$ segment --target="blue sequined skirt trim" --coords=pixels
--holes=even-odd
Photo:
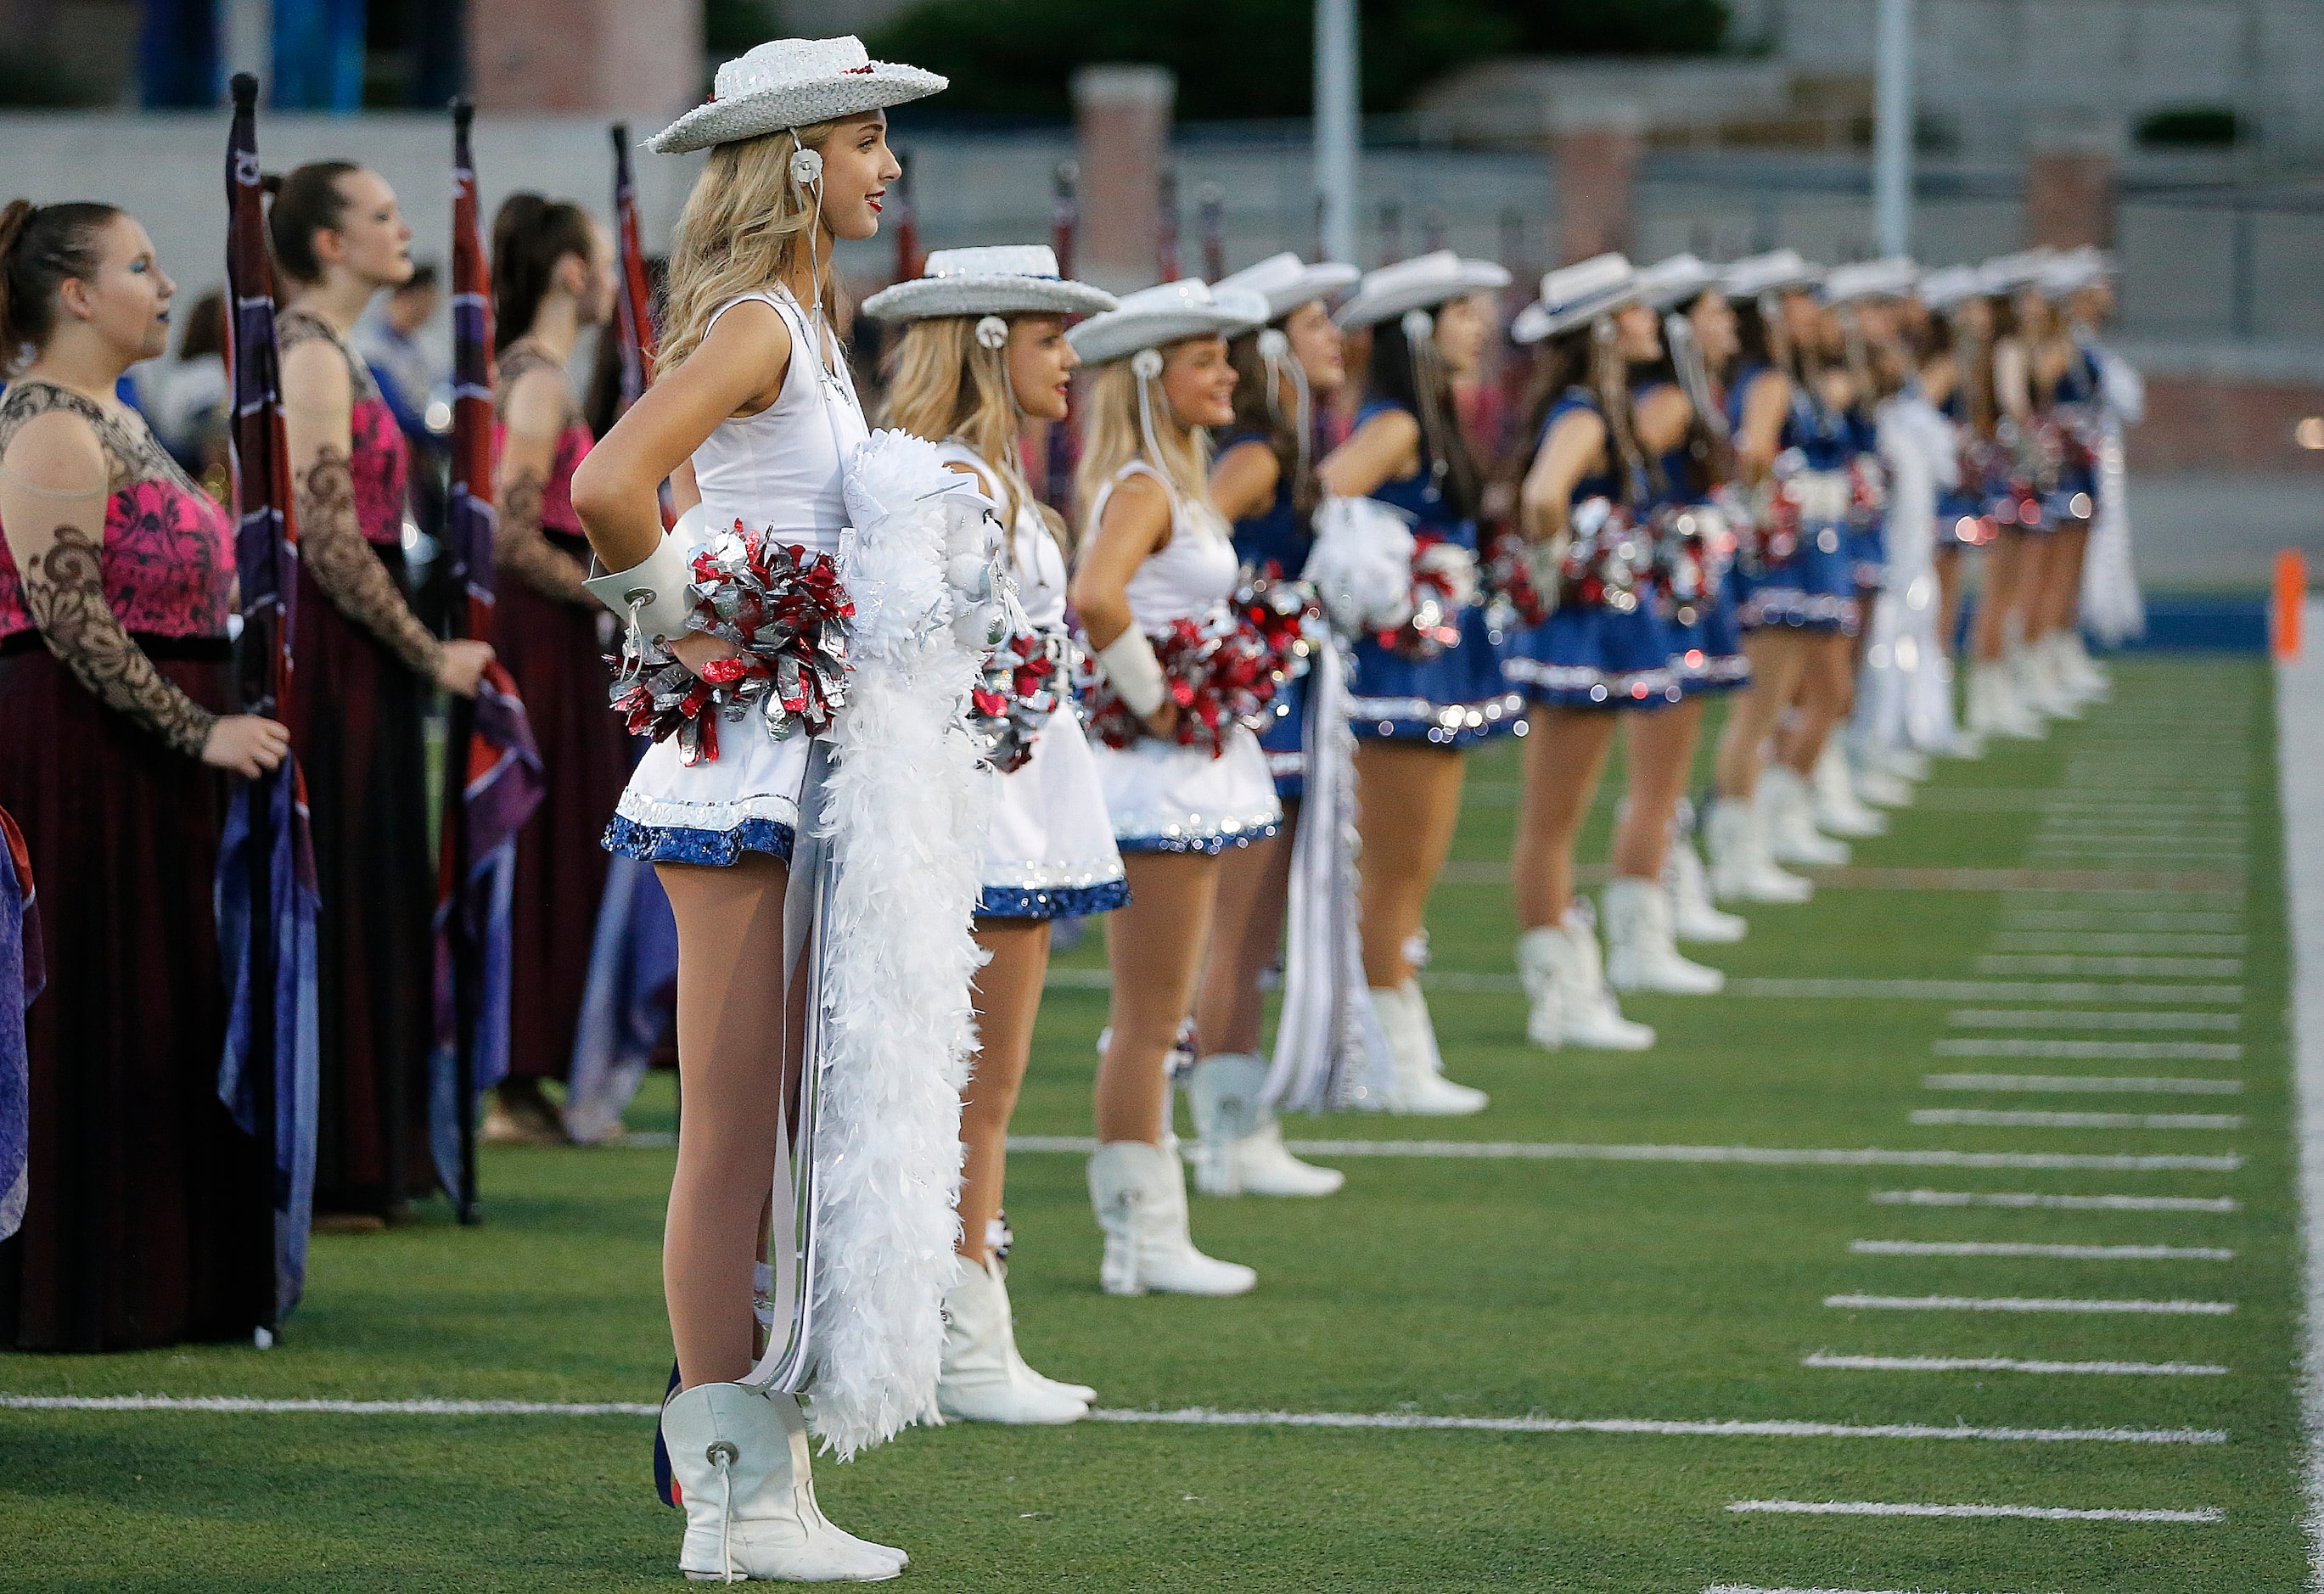
[[[1683,696],[1671,632],[1649,601],[1626,612],[1576,603],[1561,606],[1541,623],[1511,637],[1503,666],[1508,677],[1531,702],[1563,708],[1640,709],[1665,706]]]
[[[762,818],[745,819],[730,830],[715,831],[674,826],[647,826],[617,814],[609,823],[601,843],[607,851],[650,862],[674,862],[724,867],[733,865],[746,852],[765,853],[788,862],[794,854],[795,831],[790,825]]]
[[[1731,604],[1723,601],[1698,610],[1700,617],[1692,624],[1667,622],[1673,643],[1673,661],[1685,695],[1697,696],[1730,690],[1748,683],[1750,664],[1742,650],[1740,629]]]
[[[1286,711],[1268,721],[1259,740],[1279,800],[1299,800],[1304,795],[1306,759],[1304,740],[1308,693],[1308,678],[1303,675],[1289,681],[1278,694],[1277,704]]]
[[[1845,545],[1844,528],[1835,524],[1803,530],[1797,547],[1788,558],[1770,562],[1738,581],[1742,595],[1737,618],[1744,630],[1777,626],[1855,634],[1859,626],[1859,607],[1852,566]]]
[[[1488,625],[1482,605],[1474,605],[1462,615],[1460,644],[1430,659],[1409,659],[1368,637],[1356,642],[1350,686],[1349,723],[1357,738],[1425,741],[1461,749],[1519,731],[1524,723],[1523,700],[1503,673],[1500,640]]]
[[[1268,822],[1262,825],[1236,832],[1205,835],[1194,834],[1175,836],[1117,837],[1117,849],[1124,855],[1145,853],[1198,853],[1215,857],[1231,847],[1239,848],[1275,836],[1279,831],[1278,822]]]
[[[1127,906],[1131,895],[1126,880],[1117,880],[1081,888],[1028,889],[986,886],[982,889],[975,913],[980,917],[1045,920],[1056,918],[1089,917]]]
[[[1885,525],[1852,528],[1845,536],[1845,549],[1851,564],[1851,573],[1857,587],[1877,589],[1885,585],[1886,566]]]

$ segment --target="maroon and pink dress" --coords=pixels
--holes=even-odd
[[[594,440],[576,407],[568,412],[542,487],[537,537],[514,501],[500,504],[499,567],[493,644],[519,688],[544,769],[544,798],[519,835],[512,894],[510,1071],[512,1078],[563,1079],[567,1075],[609,858],[600,842],[632,766],[622,722],[607,708],[611,677],[604,658],[617,645],[600,627],[613,617],[569,583],[588,570],[589,548],[570,497],[573,475]],[[565,374],[521,341],[501,355],[497,387],[504,427],[508,397],[518,377],[542,365]]]
[[[62,410],[89,421],[105,452],[111,490],[94,584],[157,677],[125,686],[118,670],[134,658],[99,640],[78,645],[79,674],[35,625],[12,553],[0,540],[0,805],[20,822],[39,887],[47,990],[27,1012],[30,1072],[29,1194],[22,1230],[0,1247],[0,1345],[32,1351],[99,1351],[248,1338],[274,1317],[271,1146],[236,1129],[217,1094],[226,1016],[211,896],[228,778],[198,760],[209,717],[234,709],[227,622],[235,595],[233,522],[176,465],[135,416],[45,382],[25,379],[0,397],[0,452],[32,417]],[[61,588],[69,564],[51,554],[46,567]],[[92,671],[115,696],[97,696]]]
[[[436,645],[404,606],[407,444],[365,364],[319,318],[295,309],[277,319],[284,354],[310,340],[327,340],[346,361],[354,401],[348,459],[355,528],[391,581],[361,596],[318,540],[346,535],[343,505],[333,526],[306,514],[294,649],[294,690],[286,714],[306,776],[321,899],[318,942],[321,1055],[315,1209],[318,1214],[397,1215],[409,1201],[437,1188],[427,1150],[427,1063],[433,1033],[433,931],[435,885],[422,719],[434,687],[424,653]]]

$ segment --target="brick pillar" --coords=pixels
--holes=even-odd
[[[1169,69],[1142,65],[1095,65],[1079,69],[1073,78],[1082,224],[1076,244],[1076,270],[1086,280],[1116,291],[1141,287],[1157,281],[1159,234],[1158,178],[1167,157],[1175,102],[1175,75]]]
[[[667,117],[699,101],[706,78],[701,7],[686,0],[469,0],[466,11],[472,92],[479,108],[488,112],[568,112]]]
[[[2030,143],[2027,165],[2024,233],[2029,245],[2070,248],[2084,245],[2111,246],[2115,241],[2117,188],[2116,141],[2096,132],[2038,134]]]
[[[1557,208],[1557,263],[1566,264],[1610,251],[1630,252],[1634,243],[1636,176],[1643,149],[1644,114],[1637,103],[1620,100],[1599,100],[1551,106],[1552,153]]]

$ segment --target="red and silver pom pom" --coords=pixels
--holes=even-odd
[[[1409,659],[1433,659],[1461,643],[1461,614],[1476,601],[1478,587],[1477,561],[1473,551],[1441,537],[1425,533],[1415,536],[1411,568],[1410,612],[1401,623],[1377,632],[1379,643]]]
[[[1258,730],[1270,715],[1282,684],[1306,671],[1310,652],[1323,635],[1322,612],[1310,587],[1281,578],[1271,567],[1264,573],[1246,572],[1233,597],[1199,619],[1182,617],[1149,638],[1177,716],[1170,737],[1176,745],[1204,748],[1219,757],[1234,725]],[[1122,701],[1101,668],[1084,659],[1079,680],[1083,714],[1090,730],[1109,746],[1122,750],[1154,733]]]
[[[724,638],[742,649],[739,654],[710,662],[698,676],[676,659],[665,646],[634,636],[625,640],[611,700],[632,731],[658,742],[677,736],[686,765],[713,761],[718,757],[717,723],[737,723],[754,711],[778,741],[801,730],[811,735],[825,730],[845,700],[848,622],[854,613],[832,558],[783,542],[771,531],[749,531],[738,521],[694,555],[691,630]]]
[[[1026,628],[1005,637],[988,657],[978,684],[971,691],[968,722],[990,767],[1003,774],[1015,771],[1030,760],[1038,737],[1058,705],[1064,683],[1062,665],[1072,645],[1065,636]]]

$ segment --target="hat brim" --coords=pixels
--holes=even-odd
[[[1647,302],[1638,285],[1634,281],[1553,312],[1537,301],[1512,321],[1511,338],[1521,344],[1535,343],[1591,323],[1600,318],[1635,304]]]
[[[1161,314],[1140,314],[1116,320],[1103,314],[1067,330],[1066,339],[1084,363],[1094,366],[1124,358],[1144,348],[1158,348],[1194,337],[1232,336],[1256,325],[1247,317],[1216,309],[1205,310],[1189,309]]]
[[[1640,301],[1659,312],[1668,310],[1710,290],[1720,286],[1720,278],[1708,273],[1687,282],[1659,285],[1639,294]]]
[[[946,77],[904,64],[872,62],[868,71],[851,72],[714,101],[689,110],[646,143],[656,153],[676,154],[891,107],[936,94],[949,86]]]
[[[1301,277],[1295,282],[1266,291],[1270,320],[1278,319],[1306,304],[1326,299],[1353,285],[1362,275],[1359,267],[1337,263],[1320,263],[1304,268]]]
[[[1392,291],[1368,297],[1360,292],[1334,315],[1334,321],[1343,328],[1376,324],[1413,309],[1431,309],[1468,294],[1503,289],[1513,280],[1506,270],[1481,263],[1465,263],[1455,280],[1405,285]]]
[[[867,298],[860,307],[862,312],[882,320],[903,321],[959,316],[1041,314],[1058,315],[1096,315],[1114,309],[1118,301],[1113,295],[1079,281],[1004,274],[908,279]]]

